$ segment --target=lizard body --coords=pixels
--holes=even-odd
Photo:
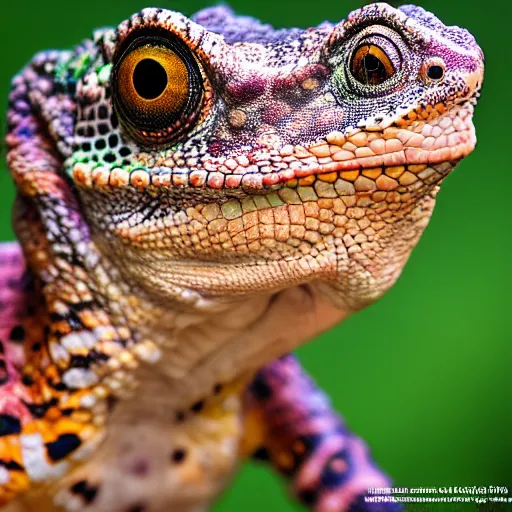
[[[393,285],[429,220],[441,181],[476,144],[471,117],[483,77],[483,55],[470,33],[457,27],[448,27],[419,7],[372,4],[350,14],[346,20],[306,30],[273,28],[219,6],[200,12],[191,20],[176,12],[148,8],[113,29],[102,30],[71,52],[48,52],[38,55],[13,82],[8,119],[8,165],[18,190],[13,222],[21,246],[5,245],[0,262],[2,315],[4,373],[0,406],[0,502],[7,510],[184,511],[206,511],[228,482],[240,460],[256,453],[292,480],[293,490],[305,505],[320,512],[348,510],[395,510],[393,503],[370,508],[362,496],[368,487],[386,487],[388,479],[371,460],[363,442],[351,434],[289,352],[379,298]]]

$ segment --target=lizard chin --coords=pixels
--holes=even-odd
[[[153,253],[152,258],[145,259],[146,252],[127,247],[116,259],[123,264],[118,270],[126,283],[130,283],[130,290],[142,303],[153,304],[170,311],[196,313],[221,311],[227,306],[232,306],[259,296],[277,296],[287,290],[300,289],[312,295],[322,297],[333,306],[348,313],[359,310],[376,301],[390,289],[399,276],[417,240],[426,226],[434,206],[434,200],[430,194],[421,200],[418,206],[412,211],[408,221],[399,226],[383,224],[382,234],[399,237],[399,242],[382,244],[380,252],[367,255],[362,251],[372,251],[372,240],[362,240],[359,232],[336,237],[328,237],[317,242],[311,253],[303,254],[286,247],[283,259],[268,260],[255,256],[193,262],[179,259],[165,251]],[[109,250],[112,258],[111,248],[105,247],[102,252]]]

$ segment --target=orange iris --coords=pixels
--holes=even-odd
[[[367,43],[359,47],[354,54],[351,64],[351,71],[354,77],[360,82],[365,85],[379,85],[389,78],[395,73],[395,69],[390,59],[382,49],[375,45]]]
[[[125,57],[120,64],[117,78],[118,92],[127,111],[132,114],[134,118],[151,120],[170,113],[178,114],[186,104],[189,91],[189,81],[188,70],[184,62],[174,51],[165,47],[146,45],[134,50]]]

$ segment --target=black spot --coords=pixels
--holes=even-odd
[[[117,116],[116,117],[115,113],[112,113],[110,117],[111,124],[114,129],[118,127],[119,123]]]
[[[83,368],[87,369],[94,363],[100,361],[104,361],[108,359],[108,355],[97,351],[92,349],[85,355],[73,354],[70,359],[70,366],[74,368]]]
[[[171,459],[173,462],[178,464],[184,461],[186,457],[186,452],[183,448],[179,448],[175,450],[174,450],[171,455]]]
[[[77,494],[83,496],[84,500],[89,504],[93,502],[98,492],[98,487],[94,486],[89,486],[86,480],[82,480],[75,483],[70,489],[73,494]]]
[[[184,421],[186,417],[185,413],[182,411],[177,411],[176,414],[176,421],[180,423]]]
[[[112,163],[116,160],[116,157],[111,153],[106,153],[103,157],[103,159],[105,162]]]
[[[99,119],[107,119],[108,117],[108,110],[105,105],[100,105],[98,109],[98,115]]]
[[[14,327],[13,327],[11,331],[9,336],[11,340],[12,341],[16,343],[20,343],[24,341],[25,337],[25,330],[22,326],[18,325]]]
[[[46,444],[48,454],[53,461],[57,461],[62,459],[78,448],[81,444],[81,440],[77,435],[73,434],[62,434],[56,441]]]
[[[32,416],[36,418],[40,418],[44,417],[48,410],[50,408],[58,404],[58,398],[53,398],[49,401],[41,404],[33,404],[23,401],[23,402],[32,415]]]
[[[71,414],[76,410],[72,408],[63,408],[65,409],[61,409],[61,411],[60,411],[62,415],[67,417],[71,416]]]
[[[96,141],[94,145],[97,150],[102,150],[106,148],[106,143],[104,139],[99,139],[97,140]]]
[[[71,309],[70,308],[68,315],[67,320],[71,329],[74,330],[80,330],[83,326],[82,320],[81,319],[76,312]]]
[[[263,376],[260,374],[258,374],[250,385],[250,391],[258,398],[264,400],[269,399],[272,395],[272,389]]]
[[[297,495],[298,499],[306,506],[313,506],[316,502],[318,498],[318,496],[317,491],[310,489],[304,489],[300,491],[299,491]]]
[[[222,390],[222,385],[220,384],[216,384],[213,389],[214,394],[219,394]]]
[[[0,354],[4,354],[4,347],[3,342],[0,341]]]
[[[36,352],[41,350],[42,344],[38,342],[37,342],[32,345],[32,351]]]
[[[19,464],[15,461],[11,460],[9,461],[5,461],[0,459],[0,466],[5,467],[7,470],[12,471],[24,471],[24,467]]]
[[[60,391],[67,391],[68,389],[66,385],[61,381],[56,382],[52,381],[49,382],[49,383],[55,390]]]
[[[21,423],[19,419],[11,415],[7,414],[0,414],[0,436],[3,436],[20,433],[21,431]]]
[[[89,368],[90,364],[90,360],[89,356],[88,356],[73,354],[70,361],[70,366],[74,368]]]
[[[100,123],[98,127],[98,131],[100,135],[104,135],[107,134],[110,130],[109,126],[108,125],[104,123]]]
[[[431,79],[436,81],[442,79],[444,75],[444,70],[442,66],[438,65],[433,65],[428,68],[427,72],[427,76]]]
[[[76,91],[76,80],[71,78],[66,82],[67,90],[68,91],[66,91],[69,95],[74,96]]]
[[[22,376],[22,383],[26,386],[31,386],[34,384],[34,380],[33,379],[30,375],[26,374]]]
[[[108,138],[108,144],[110,148],[115,148],[117,145],[119,141],[118,142],[118,138],[117,134],[111,134]]]
[[[263,446],[261,446],[253,453],[252,457],[256,460],[265,461],[269,461],[270,457],[270,455],[267,448]]]
[[[81,148],[84,152],[88,152],[91,151],[91,146],[90,142],[84,142],[83,144],[82,142]]]
[[[198,401],[192,405],[190,409],[194,412],[196,413],[200,412],[203,409],[204,405],[204,401]]]
[[[89,309],[94,309],[94,302],[90,301],[84,301],[76,303],[73,304],[69,304],[70,308],[71,308],[77,312],[83,311]]]
[[[91,138],[94,137],[95,134],[94,129],[92,126],[88,126],[87,129],[87,133],[86,131],[87,137]]]
[[[121,157],[126,157],[130,155],[131,154],[131,150],[128,147],[124,146],[120,148],[119,153]]]

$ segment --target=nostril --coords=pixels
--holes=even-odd
[[[442,66],[438,65],[432,65],[428,67],[427,71],[427,75],[431,80],[435,80],[436,81],[441,80],[444,76],[444,70]]]

